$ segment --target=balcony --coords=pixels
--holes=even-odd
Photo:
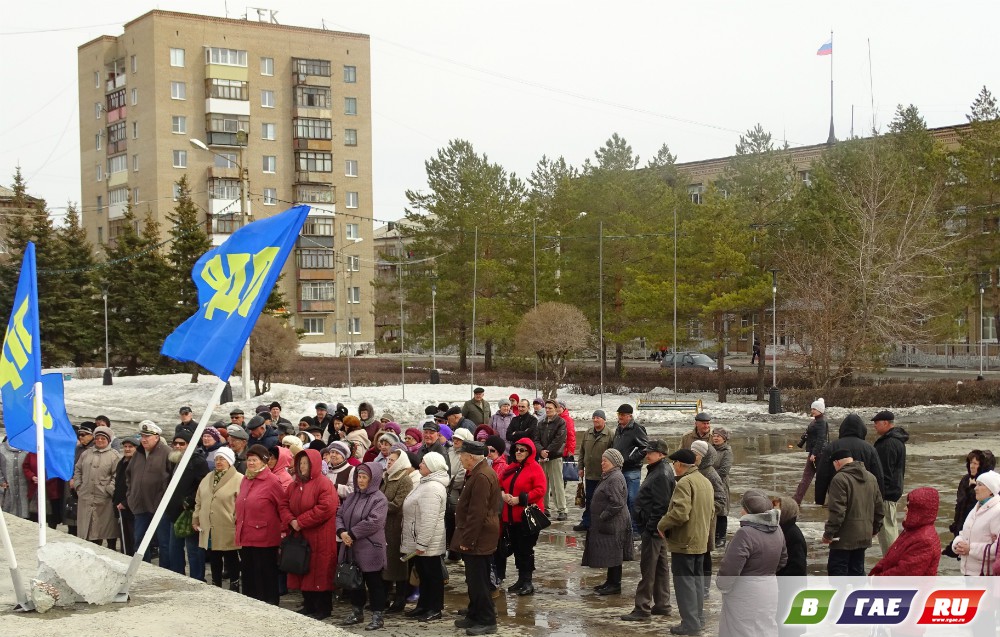
[[[215,98],[209,97],[205,99],[205,112],[213,114],[241,115],[248,118],[250,114],[250,102],[246,100]]]
[[[118,154],[127,151],[127,139],[122,139],[115,142],[108,142],[107,147],[107,153],[109,156]]]
[[[239,180],[241,177],[239,168],[235,166],[229,167],[220,167],[215,165],[209,166],[209,178],[218,179],[230,179]]]
[[[106,92],[109,93],[119,89],[126,85],[126,75],[123,70],[121,73],[115,74],[109,72],[109,76],[106,82]]]
[[[325,280],[329,280],[332,272],[334,268],[330,267],[331,268],[301,268],[297,269],[297,276],[298,280],[302,281]]]
[[[320,301],[311,301],[299,300],[299,312],[334,312],[336,304],[334,300]]]
[[[239,199],[223,199],[209,198],[209,211],[213,218],[213,224],[218,224],[218,229],[213,225],[213,232],[225,232],[224,228],[232,227],[231,232],[239,228],[242,224],[242,218]],[[248,198],[246,204],[246,216],[252,217],[252,201]]]
[[[210,146],[229,146],[236,147],[245,146],[246,144],[245,140],[241,143],[239,142],[238,137],[239,133],[226,132],[206,131],[206,143]]]
[[[331,172],[303,171],[295,171],[295,183],[302,183],[331,184],[333,180],[333,173]]]
[[[327,107],[305,106],[297,105],[293,107],[293,117],[296,118],[321,119],[332,119],[332,109]]]
[[[292,73],[293,82],[293,86],[305,85],[314,86],[331,87],[332,84],[330,76],[317,75],[301,73]]]
[[[109,124],[118,121],[122,120],[126,118],[126,106],[122,106],[112,110],[107,110],[107,121]]]
[[[300,150],[323,151],[329,152],[333,150],[333,144],[331,139],[314,139],[298,138],[293,140],[293,148],[296,150]]]

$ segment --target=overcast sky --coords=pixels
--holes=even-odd
[[[730,155],[740,133],[759,122],[777,138],[798,146],[826,141],[829,119],[829,58],[815,55],[834,30],[835,125],[840,139],[850,134],[852,104],[856,132],[870,131],[873,114],[867,50],[870,39],[876,127],[884,130],[898,103],[916,103],[931,127],[964,122],[969,105],[984,84],[998,93],[995,28],[1000,21],[1000,2],[968,1],[946,7],[938,1],[707,1],[588,1],[378,0],[349,2],[256,0],[276,12],[281,24],[360,32],[371,35],[375,219],[400,218],[407,189],[425,188],[424,161],[454,138],[466,139],[493,161],[526,179],[541,155],[561,156],[577,166],[616,131],[626,138],[644,162],[665,142],[682,162]],[[35,0],[8,6],[0,33],[0,59],[5,60],[6,99],[0,102],[0,180],[8,186],[16,164],[21,166],[32,193],[46,198],[55,211],[80,197],[76,70],[78,46],[102,34],[120,35],[124,23],[154,8],[240,18],[248,5],[218,0],[113,3]]]

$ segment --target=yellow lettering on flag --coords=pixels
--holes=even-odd
[[[246,318],[250,309],[260,292],[263,283],[279,252],[279,247],[267,247],[252,256],[246,253],[225,254],[227,268],[223,266],[222,255],[216,255],[205,264],[201,276],[215,292],[205,309],[205,319],[212,320],[216,309],[231,315],[234,311]],[[246,269],[249,263],[252,268],[252,274],[248,280]]]
[[[47,405],[46,406],[43,401],[43,421],[42,425],[44,429],[52,430],[53,426],[53,420]],[[35,420],[34,413],[33,409],[33,420],[37,425],[37,420]]]
[[[30,333],[24,322],[29,306],[28,297],[23,302],[14,315],[13,331],[9,327],[5,334],[3,351],[0,357],[0,386],[10,383],[13,389],[19,389],[23,383],[19,372],[26,366],[32,346],[32,341]]]

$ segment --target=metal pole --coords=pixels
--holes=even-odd
[[[773,341],[773,347],[774,349],[772,361],[772,387],[776,387],[776,372],[777,350],[776,312],[776,302],[777,280],[776,270],[772,270],[772,276],[773,280],[772,289],[772,319]]]
[[[105,345],[105,355],[106,363],[105,368],[110,369],[109,360],[109,347],[108,324],[108,312],[107,305],[108,297],[107,290],[103,290],[102,297],[103,295],[104,309]]]
[[[401,360],[401,371],[402,397],[405,401],[405,360],[404,337],[404,303],[402,277],[402,263],[397,264],[397,271],[399,282],[400,312],[400,338]],[[402,244],[400,240],[400,257],[402,257]]]
[[[476,351],[476,298],[478,251],[478,227],[475,228],[474,249],[474,275],[473,286],[472,309],[472,350],[470,360],[470,396],[474,385],[474,359]]]
[[[45,462],[46,458],[44,437],[45,427],[39,425],[35,427],[36,434],[37,472],[37,491],[39,504],[38,509],[38,548],[44,547],[46,543],[46,533],[47,527],[45,502],[42,498],[46,488],[46,469]],[[40,380],[34,383],[34,421],[39,424],[44,422],[43,386]]]
[[[979,375],[982,379],[984,371],[984,332],[983,328],[984,318],[984,296],[985,288],[982,273],[979,274],[980,281],[980,311],[979,334],[980,373]]]
[[[676,398],[677,392],[677,307],[678,303],[677,280],[677,209],[675,205],[673,212],[673,341],[672,345],[674,374],[673,373],[674,387],[674,395]]]
[[[351,362],[353,354],[353,309],[351,306],[349,295],[348,280],[346,264],[346,255],[342,261],[344,271],[345,301],[348,311],[348,336],[349,344],[347,372],[348,370],[348,385],[349,397],[353,398],[352,393]],[[351,275],[351,282],[354,280]]]
[[[3,512],[0,512],[0,533],[8,563],[17,604],[14,610],[33,610],[34,606],[29,597],[27,590],[21,577],[16,557],[4,516]]]
[[[243,222],[243,228],[249,224],[249,218],[247,202],[248,172],[244,164],[244,145],[239,147],[240,192],[240,210]],[[243,349],[242,358],[242,368],[241,370],[244,398],[247,399],[251,398],[251,379],[250,356],[250,340],[248,339]]]
[[[537,264],[536,251],[537,229],[536,225],[537,219],[533,217],[532,222],[533,235],[532,233],[532,253],[533,275],[533,308],[537,308]],[[538,366],[538,358],[535,354],[534,359],[535,382],[536,398],[539,396]]]
[[[436,284],[432,284],[432,368],[437,370],[436,363]]]
[[[604,379],[604,368],[605,364],[604,357],[603,307],[603,219],[599,223],[599,338],[600,343],[598,356],[600,368],[600,404],[603,409]]]

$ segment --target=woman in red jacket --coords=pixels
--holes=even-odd
[[[911,491],[906,497],[906,516],[902,523],[903,531],[893,543],[886,554],[869,573],[873,576],[936,576],[941,555],[940,539],[934,526],[939,507],[939,494],[935,488],[923,487]]]
[[[332,483],[322,475],[322,460],[318,451],[310,449],[299,452],[295,457],[295,480],[288,488],[289,506],[293,518],[290,523],[291,528],[302,533],[311,548],[309,571],[303,575],[287,574],[288,589],[301,589],[304,605],[298,612],[314,619],[321,620],[330,617],[332,608],[333,575],[337,558],[337,544],[333,539],[336,534],[336,513],[340,502]]]
[[[263,445],[255,444],[247,452],[246,473],[236,500],[236,543],[239,547],[244,595],[275,605],[279,602],[278,550],[282,534],[292,519],[287,496],[276,476],[268,469],[267,464],[270,454]]]
[[[544,497],[547,490],[546,476],[536,459],[536,448],[530,438],[521,438],[514,443],[514,462],[509,464],[500,480],[503,504],[501,515],[502,526],[501,535],[509,538],[518,574],[518,581],[508,588],[508,592],[523,596],[533,594],[532,574],[534,569],[534,549],[539,534],[530,532],[524,520],[524,509],[531,504],[544,511]],[[499,579],[503,579],[506,571],[506,551],[498,549],[494,561]]]

